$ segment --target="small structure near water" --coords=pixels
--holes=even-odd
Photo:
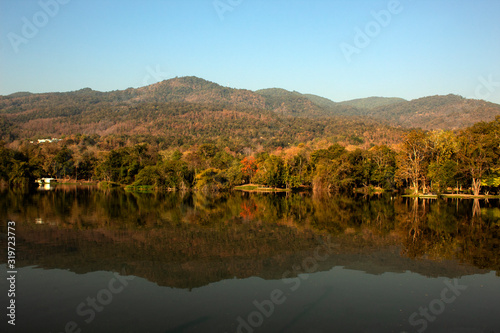
[[[51,189],[50,184],[56,180],[55,178],[41,178],[36,180],[36,181],[39,185],[39,188],[42,188],[46,190],[50,190]]]

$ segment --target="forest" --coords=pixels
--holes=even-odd
[[[475,194],[498,194],[500,182],[500,105],[454,95],[426,97],[410,101],[398,98],[373,97],[338,103],[323,97],[275,88],[254,91],[229,88],[195,77],[181,77],[135,89],[131,88],[122,91],[100,92],[87,88],[72,92],[34,94],[23,92],[0,97],[0,182],[5,186],[30,186],[39,178],[55,178],[62,182],[95,182],[161,190],[178,190],[225,191],[241,185],[254,184],[284,190],[305,189],[322,192],[349,193],[356,191],[411,190],[414,194],[453,191]],[[53,142],[42,141],[48,138],[58,138]]]
[[[320,192],[351,193],[356,189],[373,190],[410,190],[414,193],[442,193],[458,189],[474,195],[487,194],[499,194],[500,180],[500,116],[493,121],[477,123],[470,127],[457,131],[433,131],[413,130],[402,133],[400,143],[395,145],[375,144],[362,148],[325,140],[320,142],[312,140],[285,147],[277,146],[242,148],[229,142],[212,140],[190,145],[163,145],[158,140],[142,141],[138,137],[124,136],[74,135],[64,136],[61,141],[41,143],[24,140],[15,147],[4,142],[0,144],[0,178],[4,186],[26,186],[34,183],[37,178],[52,177],[61,181],[80,182],[84,181],[152,188],[159,190],[192,190],[208,192],[226,191],[243,184],[258,184],[272,188],[287,189],[309,189]]]

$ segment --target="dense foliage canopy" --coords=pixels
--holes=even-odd
[[[204,191],[223,191],[243,184],[256,183],[275,188],[311,188],[316,191],[347,192],[362,188],[381,188],[385,189],[412,188],[416,192],[443,192],[451,188],[471,188],[474,195],[484,192],[497,192],[500,184],[500,117],[489,123],[479,123],[458,133],[447,131],[426,132],[415,130],[405,134],[400,145],[393,148],[386,145],[373,145],[367,149],[352,147],[348,149],[340,143],[324,143],[326,148],[317,148],[312,142],[285,148],[254,150],[248,147],[233,149],[224,140],[164,149],[161,142],[138,143],[130,138],[75,135],[58,142],[46,143],[23,142],[15,149],[0,145],[0,177],[4,182],[12,184],[28,184],[40,177],[51,177],[62,179],[101,181],[140,186],[147,185],[162,189],[181,190],[193,188]]]

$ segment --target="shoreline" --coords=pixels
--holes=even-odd
[[[445,198],[470,199],[500,199],[500,195],[477,195],[477,196],[469,194],[434,194],[430,195],[422,194],[415,194],[417,195],[411,194],[413,195],[402,195],[402,197],[413,198],[421,198],[426,199],[426,198],[430,199]]]
[[[289,189],[285,189],[277,188],[266,187],[262,185],[254,184],[248,184],[246,185],[236,186],[231,189],[234,190],[246,192],[290,192],[293,190]]]

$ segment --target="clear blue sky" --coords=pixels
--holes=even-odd
[[[371,96],[394,96],[411,99],[432,95],[453,93],[472,98],[483,98],[500,104],[500,0],[401,0],[398,7],[390,0],[357,1],[315,0],[169,0],[0,0],[0,94],[4,95],[19,91],[41,92],[68,91],[89,87],[96,90],[107,91],[141,86],[177,76],[194,75],[229,87],[251,89],[277,87],[320,95],[338,101]],[[388,11],[389,6],[392,10],[390,17],[382,15],[382,23],[377,23],[371,12]],[[357,29],[369,32],[368,41],[356,37]],[[344,55],[347,43],[358,50],[348,57]],[[213,3],[223,6],[217,11]]]

